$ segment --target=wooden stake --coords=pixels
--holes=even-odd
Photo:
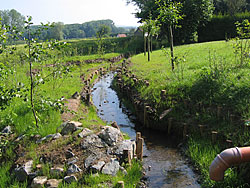
[[[167,90],[161,90],[161,98],[164,99],[165,99],[166,91]]]
[[[118,181],[117,186],[117,188],[124,188],[124,182],[122,181]]]
[[[138,141],[136,147],[136,154],[138,159],[142,161],[143,159],[143,147],[144,139],[142,138],[138,138]]]
[[[216,143],[217,137],[218,132],[214,131],[212,131],[212,143]]]
[[[232,147],[233,145],[232,140],[226,140],[227,146],[228,147]]]
[[[124,163],[129,163],[127,164],[131,165],[131,151],[126,149],[127,150],[123,150],[123,160],[126,162]]]
[[[203,136],[205,127],[204,125],[199,125],[200,133],[201,136]]]
[[[141,132],[137,132],[136,135],[136,141],[137,143],[140,137],[141,139]]]

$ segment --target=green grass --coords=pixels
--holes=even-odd
[[[237,186],[242,187],[246,186],[248,177],[249,165],[239,168],[231,168],[226,172],[224,181],[219,183],[213,181],[209,179],[208,172],[209,166],[218,153],[226,148],[225,141],[219,140],[217,145],[211,144],[211,131],[215,130],[226,139],[231,139],[234,146],[244,146],[249,145],[249,132],[243,129],[244,125],[241,120],[250,119],[250,65],[248,60],[241,66],[239,62],[239,55],[235,55],[233,46],[234,42],[217,41],[204,43],[179,46],[175,47],[175,54],[178,63],[175,64],[175,70],[171,71],[170,55],[161,50],[155,51],[151,54],[151,61],[147,62],[147,56],[140,54],[132,57],[132,63],[129,69],[138,79],[147,80],[150,84],[148,87],[144,84],[134,84],[131,79],[124,77],[126,83],[132,84],[138,92],[141,98],[157,110],[157,115],[161,114],[163,110],[171,108],[173,109],[165,119],[166,122],[168,117],[173,117],[175,122],[179,122],[176,126],[184,122],[197,128],[189,130],[190,138],[187,144],[187,154],[199,169],[202,175],[202,185],[205,187],[233,187]],[[199,132],[198,124],[207,125],[206,136],[202,138],[194,136]],[[222,107],[221,117],[216,117],[217,107]],[[162,100],[160,95],[162,90],[166,90],[166,99]],[[234,115],[234,120],[230,121],[230,115]],[[188,106],[186,107],[183,101],[187,101]]]
[[[225,171],[224,180],[220,182],[215,182],[209,179],[209,174],[208,170],[211,163],[215,156],[221,152],[220,146],[217,144],[213,144],[207,140],[203,138],[194,137],[194,138],[189,139],[188,144],[187,155],[190,156],[196,167],[197,166],[200,170],[201,174],[203,178],[202,177],[201,183],[202,187],[219,187],[217,188],[224,187],[243,187],[247,186],[247,184],[244,180],[244,173],[238,173],[236,168],[230,168]]]
[[[30,106],[30,97],[29,86],[30,82],[29,73],[29,67],[27,63],[20,63],[20,58],[17,54],[12,56],[0,56],[0,62],[8,62],[7,66],[13,71],[5,81],[7,86],[11,88],[16,87],[20,81],[24,86],[20,93],[20,96],[11,100],[9,105],[5,109],[1,110],[0,117],[0,130],[8,125],[12,125],[12,130],[15,134],[13,139],[12,137],[7,139],[7,146],[2,148],[2,142],[1,144],[1,148],[3,152],[1,157],[0,178],[0,187],[27,187],[27,183],[18,183],[10,173],[12,167],[15,161],[15,156],[14,149],[17,145],[12,140],[20,135],[25,134],[26,136],[20,143],[26,152],[25,158],[34,160],[34,164],[37,164],[39,160],[36,150],[39,146],[32,141],[31,137],[38,134],[42,137],[55,133],[62,122],[61,117],[61,112],[55,107],[54,103],[63,96],[66,99],[70,98],[77,90],[80,93],[84,85],[81,80],[80,76],[84,76],[85,80],[95,70],[101,67],[109,67],[110,63],[104,61],[100,63],[84,63],[85,60],[101,58],[97,55],[69,57],[65,57],[60,59],[50,59],[41,63],[33,63],[33,69],[42,69],[41,76],[43,78],[48,78],[42,83],[35,87],[34,95],[35,107],[39,120],[39,127],[35,126],[34,118]],[[96,114],[96,109],[92,106],[86,106],[85,104],[81,104],[79,112],[75,115],[74,119],[83,123],[83,126],[97,131],[100,129],[100,125],[106,125]],[[65,62],[82,62],[80,66],[76,65],[71,65],[69,68],[69,73],[65,75],[64,74],[54,77],[49,76],[53,70],[49,67],[45,67],[45,64],[53,64],[58,61],[62,65],[57,71],[62,71]],[[67,140],[63,140],[50,147],[62,147],[72,139],[71,137]],[[102,58],[108,59],[120,55],[115,53],[105,54]],[[49,175],[49,166],[45,163],[42,174]],[[77,184],[64,185],[60,187],[79,187],[81,183]],[[23,47],[21,46],[17,49],[22,53]],[[98,76],[94,76],[92,82]],[[108,177],[113,181],[114,177]],[[97,186],[90,184],[90,187]],[[41,77],[35,79],[39,80]],[[0,139],[1,142],[5,140]]]
[[[88,188],[89,187],[99,187],[100,184],[108,188],[109,186],[109,184],[105,185],[105,182],[109,182],[110,183],[114,186],[117,186],[118,181],[124,181],[124,184],[126,188],[136,188],[137,183],[139,182],[142,175],[141,173],[142,169],[142,165],[141,163],[134,160],[133,159],[132,165],[127,167],[126,169],[128,174],[126,175],[119,171],[117,175],[113,177],[109,175],[101,174],[94,176],[91,174],[84,177],[84,181]]]

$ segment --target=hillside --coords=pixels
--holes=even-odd
[[[122,76],[123,83],[118,83],[124,85],[123,90],[133,94],[128,95],[135,108],[135,112],[145,126],[154,129],[164,130],[179,137],[183,137],[186,148],[185,152],[190,158],[192,162],[199,170],[202,175],[202,186],[207,187],[232,187],[247,184],[249,179],[248,172],[250,167],[248,163],[239,167],[229,168],[225,173],[225,180],[221,182],[215,182],[210,180],[208,170],[211,163],[218,153],[226,149],[234,146],[241,147],[249,145],[249,130],[248,128],[250,116],[250,72],[249,58],[237,51],[236,41],[227,42],[223,41],[215,42],[203,43],[179,46],[175,48],[175,68],[173,72],[171,66],[169,49],[165,49],[152,52],[152,59],[149,63],[143,53],[132,57],[130,65],[126,71],[126,76]],[[145,115],[145,108],[147,113],[147,119],[145,120]]]

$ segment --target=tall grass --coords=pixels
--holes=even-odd
[[[188,148],[187,153],[194,163],[199,169],[202,175],[202,185],[205,187],[247,187],[249,164],[240,168],[231,168],[225,172],[225,181],[218,183],[210,180],[208,174],[208,170],[211,163],[218,153],[225,149],[225,140],[215,145],[211,143],[211,130],[217,130],[223,139],[231,139],[234,146],[245,146],[249,145],[249,131],[244,128],[243,120],[250,119],[250,64],[240,65],[234,52],[234,42],[217,41],[204,43],[179,46],[175,48],[175,56],[181,60],[176,65],[176,69],[171,71],[170,57],[162,50],[152,52],[152,59],[149,63],[146,57],[142,54],[132,57],[132,64],[129,68],[137,78],[149,81],[150,85],[148,86],[141,84],[134,85],[142,98],[160,113],[166,109],[173,108],[172,112],[168,114],[168,117],[172,117],[178,122],[183,122],[194,125],[194,129],[187,144]],[[199,131],[198,124],[207,125],[206,137],[202,138],[194,136]],[[161,94],[161,90],[166,90],[166,99],[162,101]],[[222,107],[221,117],[217,117],[217,108]],[[124,78],[127,83],[133,84],[130,78]],[[183,105],[185,100],[188,106]]]
[[[16,155],[14,151],[16,144],[14,141],[18,136],[23,135],[27,136],[17,144],[21,144],[25,152],[28,159],[33,159],[35,164],[38,163],[39,158],[36,151],[37,145],[31,138],[37,134],[43,137],[56,132],[56,130],[62,122],[61,117],[61,112],[55,104],[63,97],[66,99],[70,98],[76,91],[80,93],[84,84],[83,84],[80,76],[82,76],[86,79],[93,70],[104,66],[109,68],[109,63],[104,61],[101,63],[92,63],[86,64],[84,60],[100,58],[100,56],[94,55],[83,57],[73,57],[69,58],[65,57],[61,59],[51,59],[45,62],[39,63],[34,62],[34,69],[43,69],[40,73],[41,77],[37,78],[37,82],[41,78],[48,78],[36,86],[34,94],[35,98],[35,108],[38,113],[39,123],[39,127],[35,126],[34,120],[30,106],[29,98],[30,98],[29,86],[30,82],[28,75],[28,65],[24,62],[20,61],[22,56],[14,55],[9,57],[0,55],[0,62],[5,62],[8,67],[12,70],[12,74],[5,81],[10,88],[15,87],[20,83],[24,86],[21,90],[20,95],[11,100],[8,106],[0,112],[0,130],[6,126],[10,125],[14,134],[12,137],[7,138],[7,146],[1,147],[2,151],[0,171],[0,187],[27,187],[27,182],[23,183],[20,183],[15,180],[13,175],[11,174]],[[80,107],[80,112],[75,115],[75,120],[80,120],[83,124],[83,126],[93,129],[105,124],[97,115],[94,107],[89,107],[82,104]],[[52,64],[60,62],[61,66],[66,66],[65,63],[76,61],[82,63],[79,65],[73,65],[69,66],[69,73],[54,77],[48,76],[54,71],[53,68],[45,66],[47,64]],[[110,58],[120,55],[113,53],[111,54],[105,54],[102,58]],[[48,167],[44,166],[44,174],[48,174]],[[74,184],[67,186],[70,187],[78,187],[81,185],[72,183]],[[62,147],[66,142],[61,141],[61,142],[56,145]],[[20,54],[22,54],[22,47],[20,47]],[[2,143],[2,136],[0,141]]]

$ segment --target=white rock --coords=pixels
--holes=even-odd
[[[119,163],[117,159],[111,159],[109,163],[106,163],[102,170],[102,173],[105,174],[111,175],[114,176],[116,175],[120,168],[120,167]]]
[[[106,143],[110,146],[115,146],[117,142],[118,142],[121,135],[121,132],[117,129],[113,127],[107,126],[104,128],[105,129],[101,131],[98,136]]]
[[[47,177],[45,176],[37,176],[39,177],[35,177],[32,182],[31,184],[31,188],[43,188],[45,183],[47,182]]]
[[[72,176],[68,176],[64,177],[64,181],[69,184],[78,180],[77,179],[74,175],[70,175]]]
[[[60,178],[60,180],[54,179],[49,179],[46,183],[46,188],[57,188],[62,181]]]

